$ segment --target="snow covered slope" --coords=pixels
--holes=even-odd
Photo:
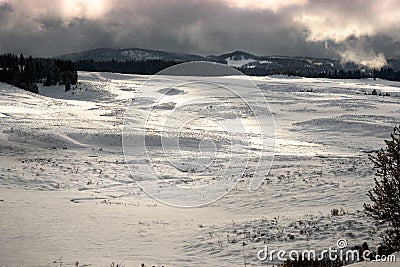
[[[56,266],[53,262],[62,257],[63,266],[73,266],[77,260],[81,266],[110,266],[111,262],[122,263],[126,266],[154,266],[243,266],[244,259],[251,266],[264,266],[257,258],[257,252],[266,244],[272,249],[322,249],[335,245],[338,238],[345,238],[351,246],[358,245],[365,241],[375,250],[381,240],[379,235],[385,228],[375,226],[373,221],[363,213],[363,203],[369,200],[365,194],[373,185],[373,171],[367,155],[385,145],[383,141],[400,121],[400,88],[398,83],[379,80],[342,80],[291,78],[280,76],[253,78],[265,95],[274,114],[276,126],[276,156],[271,172],[261,166],[259,174],[266,178],[265,182],[257,192],[249,192],[247,179],[237,185],[226,197],[206,207],[194,209],[182,209],[165,206],[147,196],[133,181],[147,178],[150,174],[137,171],[131,175],[126,167],[121,145],[122,117],[127,105],[133,99],[134,114],[141,114],[165,94],[166,81],[177,77],[160,77],[153,86],[142,86],[148,76],[81,72],[78,86],[65,94],[61,89],[40,88],[41,95],[35,95],[5,84],[0,84],[0,266]],[[194,97],[188,86],[167,96],[169,102],[155,110],[160,117],[172,107],[177,96]],[[186,111],[191,114],[221,113],[223,104],[201,109],[198,104]],[[195,129],[210,139],[215,138],[215,132],[201,128]],[[240,77],[220,77],[235,85],[242,83]],[[142,164],[149,164],[146,157],[139,157],[135,163],[139,170]],[[368,94],[374,89],[380,92],[389,92],[390,96],[373,96]],[[173,176],[159,183],[180,183]],[[210,173],[201,178],[206,182],[216,178]],[[189,145],[201,140],[186,138]],[[332,209],[339,209],[339,215],[332,215]],[[153,141],[157,141],[160,136],[155,133]],[[241,159],[242,154],[235,154],[235,159]]]
[[[237,51],[232,53],[221,55],[220,57],[224,59],[227,63],[228,66],[237,67],[242,67],[250,63],[260,63],[260,61],[257,56],[247,53],[241,51]]]

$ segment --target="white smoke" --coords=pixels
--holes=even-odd
[[[341,56],[341,61],[344,62],[353,62],[361,66],[366,66],[366,67],[378,69],[385,66],[387,62],[383,53],[376,53],[372,50],[368,51],[350,48],[347,49],[343,51],[339,51],[339,55]]]

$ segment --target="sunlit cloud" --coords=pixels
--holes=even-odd
[[[332,14],[328,15],[322,14],[314,15],[316,14],[304,14],[302,15],[293,17],[294,21],[303,25],[307,28],[307,40],[312,41],[319,41],[332,40],[336,42],[341,42],[345,40],[351,36],[359,37],[365,35],[373,35],[376,31],[376,26],[360,21],[350,23],[342,18],[338,18]]]
[[[62,0],[62,14],[64,18],[78,18],[97,19],[103,16],[112,9],[113,2],[109,0]]]
[[[377,0],[361,1],[362,0],[346,1],[310,0],[307,4],[298,8],[293,14],[293,21],[305,28],[306,40],[310,42],[325,42],[330,41],[335,52],[340,55],[342,61],[350,62],[354,62],[360,65],[372,67],[383,67],[386,63],[386,59],[383,51],[378,47],[372,47],[371,43],[377,38],[389,37],[381,41],[382,47],[385,41],[391,40],[395,42],[400,40],[399,22],[400,20],[400,9],[398,6],[398,1],[392,0]]]
[[[237,8],[255,10],[271,10],[275,12],[279,11],[282,8],[292,6],[300,6],[305,4],[309,1],[307,0],[222,0],[228,3],[229,7],[233,7]]]
[[[300,8],[293,15],[294,22],[304,25],[308,30],[308,40],[313,41],[333,40],[337,42],[341,42],[351,36],[360,37],[365,35],[370,36],[380,33],[387,33],[396,36],[395,28],[399,29],[400,15],[400,8],[397,7],[396,1],[391,0],[349,1],[345,3],[337,3],[326,1],[314,1]]]

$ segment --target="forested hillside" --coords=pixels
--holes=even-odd
[[[71,84],[76,84],[78,79],[77,69],[74,62],[56,59],[38,58],[33,58],[30,56],[26,59],[22,53],[19,57],[14,54],[5,54],[0,56],[0,82],[8,83],[20,88],[34,93],[38,93],[38,88],[37,84],[41,83],[45,86],[49,86],[59,84],[64,84],[67,92],[70,88]]]

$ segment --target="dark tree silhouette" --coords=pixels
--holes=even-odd
[[[64,84],[66,89],[69,90],[72,84],[77,84],[78,76],[75,64],[70,61],[59,60],[39,58],[33,58],[30,56],[26,60],[22,53],[19,57],[13,54],[6,54],[4,55],[0,55],[0,82],[5,82],[34,93],[38,93],[37,83],[42,83],[46,86],[49,86],[59,84]]]
[[[379,225],[385,224],[389,226],[383,238],[384,244],[385,245],[396,251],[400,249],[400,127],[395,127],[390,140],[385,140],[386,147],[377,152],[376,155],[370,155],[370,158],[373,163],[376,170],[375,179],[375,186],[368,194],[372,204],[364,204],[364,207],[368,215],[375,219]]]

